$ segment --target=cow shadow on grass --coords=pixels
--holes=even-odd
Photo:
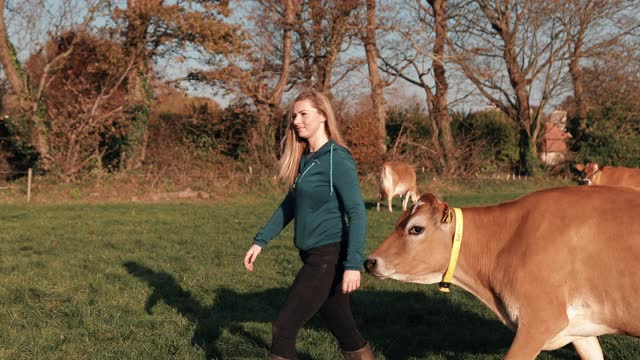
[[[387,200],[383,199],[380,203],[380,212],[393,218],[392,224],[395,224],[395,221],[402,215],[405,210],[402,209],[402,204],[403,200],[395,197],[392,204],[392,208],[393,212],[389,212]],[[364,200],[365,210],[377,209],[377,200]],[[410,200],[406,208],[411,209],[413,204]]]
[[[446,296],[435,296],[416,291],[394,291],[362,289],[351,296],[355,317],[365,338],[372,343],[376,353],[384,355],[388,359],[425,358],[429,353],[460,354],[504,354],[512,341],[514,335],[497,320],[486,318],[452,303]],[[243,294],[227,288],[215,289],[213,305],[206,306],[201,303],[171,275],[162,271],[157,271],[135,262],[125,262],[123,265],[129,273],[147,284],[152,291],[145,303],[145,309],[149,314],[160,301],[172,307],[195,327],[191,341],[193,345],[203,349],[207,359],[224,359],[220,338],[224,331],[242,339],[242,346],[227,345],[248,353],[237,355],[243,358],[265,358],[269,347],[269,343],[246,327],[247,322],[269,324],[274,320],[287,295],[288,289],[278,288]],[[321,319],[314,317],[305,327],[314,329],[325,329]],[[300,360],[314,359],[307,353],[298,353]],[[262,354],[255,353],[255,347],[264,349]],[[567,358],[560,354],[554,358]]]

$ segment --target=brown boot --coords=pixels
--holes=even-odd
[[[342,352],[345,360],[375,360],[371,349],[368,343],[364,346],[364,347],[358,350],[354,351],[348,351],[350,352],[344,351]]]

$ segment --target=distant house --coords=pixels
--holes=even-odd
[[[567,112],[564,110],[554,110],[549,117],[548,122],[556,123],[556,124],[560,126],[562,130],[566,129],[567,116]]]
[[[492,104],[488,104],[483,110],[484,111],[490,112],[491,111],[500,111],[500,110],[495,104],[491,103]]]
[[[566,111],[560,110],[556,110],[551,115],[549,119],[545,124],[545,132],[543,136],[540,152],[540,156],[543,163],[550,165],[555,165],[565,160],[568,149],[566,140],[572,136],[565,130],[566,122]]]

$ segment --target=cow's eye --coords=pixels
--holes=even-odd
[[[409,233],[409,234],[414,235],[419,235],[423,233],[424,231],[424,227],[418,226],[414,226],[410,228]]]

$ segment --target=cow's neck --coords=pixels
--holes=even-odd
[[[499,297],[499,284],[496,284],[496,280],[492,275],[497,255],[507,244],[518,222],[517,217],[513,211],[503,211],[507,204],[494,206],[463,209],[464,219],[464,232],[457,267],[452,282],[473,294],[489,307],[509,326],[509,321],[504,311],[503,303]]]

